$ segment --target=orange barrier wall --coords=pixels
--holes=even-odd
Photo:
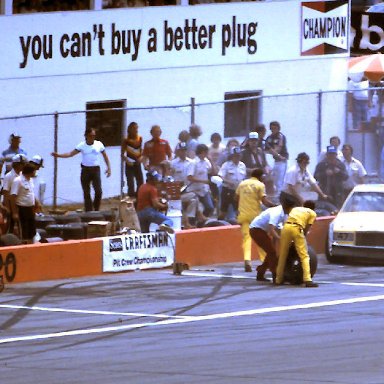
[[[45,244],[37,244],[21,246],[5,247],[0,248],[0,275],[4,276],[5,283],[16,283],[59,279],[95,275],[101,275],[103,259],[102,254],[102,239],[87,239]],[[192,266],[244,261],[241,247],[242,239],[240,227],[236,226],[218,227],[180,231],[176,233],[176,253],[175,258],[176,262],[185,263]],[[308,241],[317,253],[324,253],[326,237],[329,223],[333,217],[322,217],[316,220],[308,237]],[[253,247],[253,260],[258,259],[256,247]]]
[[[243,257],[241,245],[242,241],[240,226],[221,227],[187,230],[178,232],[176,238],[176,262],[186,263],[190,266],[199,265],[207,265],[221,263],[243,261]],[[308,242],[318,254],[324,253],[326,236],[329,224],[333,217],[319,217],[312,227],[308,237]],[[255,260],[258,258],[256,247],[252,247],[252,259]]]
[[[98,275],[102,274],[102,240],[98,239],[88,239],[90,240],[73,241],[69,241],[47,244],[36,244],[13,247],[4,247],[0,248],[0,254],[3,261],[0,272],[4,277],[6,283],[10,282],[10,279],[14,283],[33,281],[51,280],[65,278],[78,277],[90,275]]]

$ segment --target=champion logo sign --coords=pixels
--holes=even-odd
[[[115,252],[122,251],[123,249],[123,243],[121,238],[114,238],[109,240],[109,251],[111,252]]]
[[[349,46],[349,4],[347,0],[340,0],[336,1],[308,2],[301,2],[302,15],[301,20],[301,56],[323,55],[336,54],[348,54]]]

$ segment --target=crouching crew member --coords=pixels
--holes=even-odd
[[[318,284],[312,282],[310,267],[310,260],[307,247],[306,236],[311,226],[314,222],[316,218],[315,207],[315,203],[309,200],[304,202],[303,207],[296,207],[292,208],[281,232],[280,247],[280,253],[278,261],[276,280],[276,284],[280,285],[284,283],[284,271],[288,254],[292,243],[293,243],[295,247],[300,260],[303,271],[303,281],[305,287],[318,287]]]
[[[264,276],[268,268],[271,272],[273,277],[273,282],[275,282],[276,274],[276,268],[278,260],[276,249],[276,244],[280,237],[278,230],[279,227],[283,224],[294,205],[295,202],[287,201],[280,205],[269,208],[264,211],[253,220],[250,225],[250,236],[260,250],[260,253],[265,251],[266,255],[263,263],[257,267],[257,272],[256,281],[271,281]]]

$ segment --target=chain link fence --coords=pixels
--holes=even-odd
[[[210,145],[210,135],[216,131],[222,135],[224,144],[230,139],[235,138],[241,143],[256,124],[264,122],[267,128],[270,121],[278,120],[287,139],[291,165],[299,152],[307,152],[311,158],[311,171],[315,167],[319,153],[329,144],[329,137],[336,135],[341,137],[343,143],[349,142],[354,147],[354,156],[364,163],[368,171],[373,177],[380,172],[380,155],[383,144],[382,108],[384,92],[382,88],[376,88],[371,91],[377,93],[376,105],[368,110],[369,115],[358,130],[352,129],[352,115],[349,111],[347,99],[348,91],[316,92],[285,95],[263,95],[261,91],[243,93],[244,97],[240,94],[226,94],[223,100],[216,102],[203,102],[193,99],[183,105],[134,108],[127,106],[126,100],[100,102],[100,109],[97,102],[88,103],[85,110],[7,117],[0,117],[0,141],[4,150],[10,134],[16,132],[22,136],[21,147],[27,151],[29,157],[38,154],[44,158],[44,167],[40,171],[38,179],[45,185],[44,204],[56,207],[64,204],[81,203],[83,198],[80,182],[80,156],[64,159],[53,159],[51,152],[56,151],[60,153],[72,151],[78,143],[84,139],[83,135],[86,127],[91,126],[97,129],[98,139],[105,143],[112,168],[112,176],[108,179],[103,175],[103,198],[121,196],[126,193],[126,183],[120,153],[120,145],[129,122],[136,121],[139,125],[139,131],[145,142],[151,138],[149,132],[152,125],[158,124],[162,129],[162,137],[170,142],[173,149],[177,145],[179,131],[187,130],[192,122],[200,125],[204,131],[199,141]],[[274,161],[268,156],[268,160],[272,166]]]

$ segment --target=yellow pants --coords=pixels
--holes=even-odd
[[[303,282],[312,281],[311,276],[308,250],[305,236],[302,229],[299,226],[286,223],[283,228],[281,232],[280,245],[280,254],[279,254],[276,279],[276,283],[279,284],[283,282],[284,278],[284,271],[289,250],[292,242],[294,243],[297,253],[300,259],[303,271]]]
[[[244,261],[251,261],[252,257],[252,251],[251,253],[252,247],[252,239],[249,233],[249,226],[252,221],[253,221],[254,217],[246,217],[239,215],[238,219],[238,223],[241,225],[242,239],[242,247],[243,251]],[[264,250],[263,250],[259,247],[257,247],[259,255],[260,260],[263,262],[266,254]]]

